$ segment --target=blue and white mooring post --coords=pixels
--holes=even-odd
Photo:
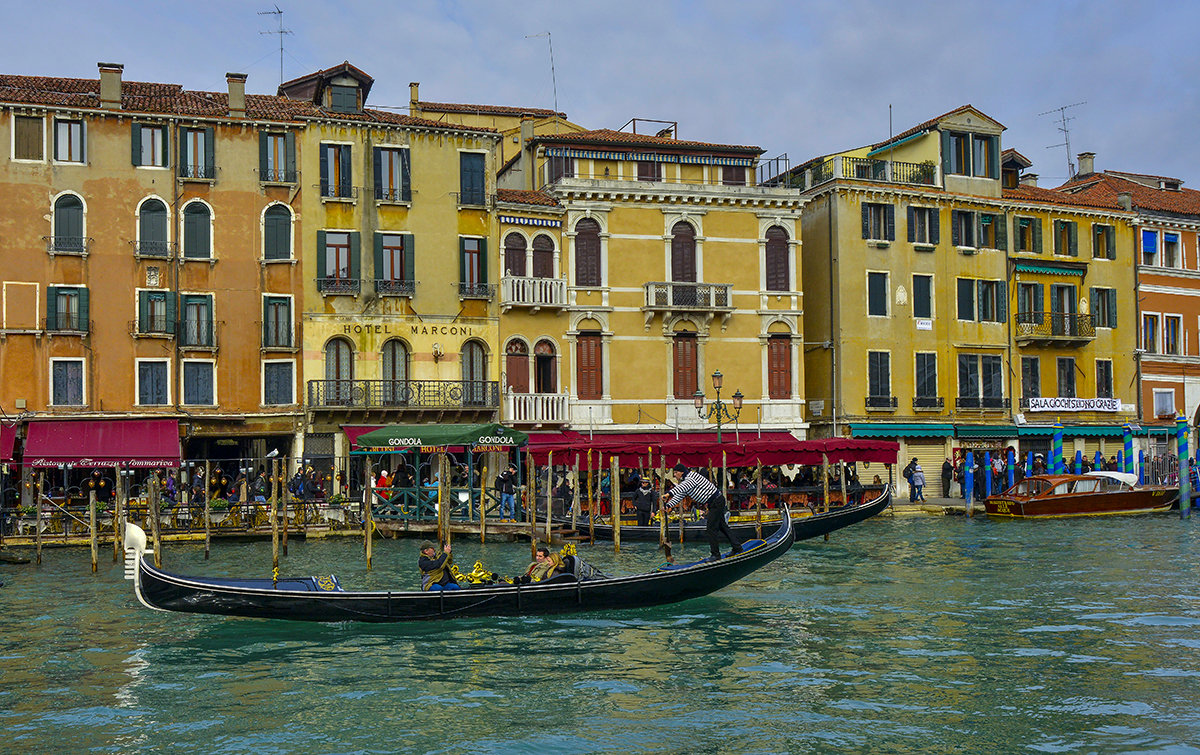
[[[965,494],[967,514],[971,516],[972,512],[974,492],[974,470],[973,472],[974,461],[973,452],[967,451],[964,463],[964,468],[963,483],[965,487]]]
[[[983,469],[984,478],[985,498],[992,496],[993,478],[991,456],[991,451],[984,451],[984,471]]]
[[[1015,455],[1014,451],[1011,447],[1007,449],[1007,484],[1008,488],[1012,488],[1015,483]]]
[[[1177,452],[1179,463],[1179,503],[1181,520],[1190,517],[1191,502],[1188,439],[1189,430],[1186,418],[1181,415],[1176,418]]]

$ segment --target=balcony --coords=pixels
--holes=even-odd
[[[416,281],[410,280],[401,280],[375,279],[375,292],[381,296],[412,298],[415,294]]]
[[[42,238],[46,243],[46,251],[52,255],[57,254],[87,255],[93,238],[87,237],[59,236],[48,236]]]
[[[90,323],[78,313],[69,313],[59,312],[54,315],[45,318],[45,331],[52,333],[60,333],[81,334],[89,332]]]
[[[869,411],[892,411],[896,410],[898,404],[896,396],[884,395],[870,395],[865,398],[866,408]]]
[[[846,178],[900,184],[934,186],[941,185],[941,166],[931,161],[916,163],[875,159],[862,157],[834,156],[811,166],[802,173],[791,175],[785,174],[772,180],[773,183],[781,183],[795,188],[808,189],[831,180]]]
[[[1015,339],[1018,345],[1029,346],[1078,346],[1091,342],[1096,336],[1092,314],[1084,314],[1049,312],[1018,312],[1016,316]]]
[[[494,411],[500,407],[498,382],[492,381],[372,380],[312,380],[307,382],[307,404],[310,409],[343,410],[424,411]]]
[[[460,282],[458,285],[460,299],[481,299],[490,301],[494,299],[496,294],[496,284],[474,283],[468,283]]]
[[[645,325],[647,329],[654,314],[697,313],[705,314],[710,322],[717,313],[723,316],[722,328],[734,311],[732,299],[732,284],[725,284],[682,282],[650,282],[644,284],[645,303],[642,309],[645,317]]]
[[[317,288],[318,292],[324,295],[349,295],[356,296],[360,293],[361,282],[359,279],[355,279],[335,277],[316,278]]]
[[[142,258],[147,258],[170,259],[173,255],[176,246],[174,242],[143,240],[129,242],[134,250],[135,257]]]
[[[513,307],[529,307],[534,314],[543,307],[562,309],[567,305],[566,281],[558,278],[524,277],[509,276],[502,278],[500,286],[501,304],[504,312]]]
[[[943,397],[937,396],[915,396],[912,401],[912,408],[918,410],[939,410],[944,408],[945,401]]]
[[[130,323],[130,332],[136,336],[147,336],[170,337],[175,336],[176,324],[172,321],[168,320],[165,315],[148,315]]]
[[[297,182],[297,172],[295,169],[279,168],[267,168],[260,176],[260,181],[264,183],[279,183],[292,184]]]
[[[211,349],[216,348],[214,321],[208,319],[179,320],[177,333],[179,345],[183,347],[201,349]]]
[[[958,396],[955,401],[955,408],[960,409],[993,410],[1007,410],[1010,406],[1010,399],[1006,397],[990,396],[981,397],[979,396]]]
[[[199,164],[185,164],[181,163],[178,167],[178,174],[181,179],[212,180],[215,179],[215,166],[213,163]]]
[[[505,393],[503,421],[512,424],[565,424],[568,420],[568,396],[564,394],[529,393]]]

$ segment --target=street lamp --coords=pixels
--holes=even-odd
[[[718,433],[718,443],[722,443],[722,426],[724,422],[736,421],[740,415],[744,397],[740,390],[734,393],[731,401],[733,412],[729,412],[729,406],[721,400],[720,393],[723,386],[723,374],[717,369],[712,375],[712,382],[717,398],[705,409],[705,395],[701,390],[696,391],[693,397],[694,404],[699,418],[711,420],[715,419]]]

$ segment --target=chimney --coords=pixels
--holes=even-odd
[[[1094,163],[1095,153],[1091,152],[1078,153],[1078,171],[1077,175],[1088,175],[1094,173]]]
[[[1119,192],[1117,196],[1119,206],[1123,210],[1128,211],[1132,211],[1132,196],[1130,192]]]
[[[123,64],[98,62],[100,81],[100,107],[104,109],[121,109],[121,84],[123,68]]]
[[[227,73],[226,77],[228,88],[228,97],[229,115],[232,117],[244,118],[246,114],[245,85],[248,76],[243,73]]]
[[[529,191],[537,190],[533,154],[530,142],[534,136],[534,119],[532,114],[524,113],[521,120],[520,147],[520,169],[524,178],[525,189]]]
[[[418,105],[419,99],[419,82],[410,82],[410,115],[416,115],[420,110]]]
[[[1037,187],[1038,174],[1034,173],[1021,173],[1019,181],[1021,186],[1032,187]]]

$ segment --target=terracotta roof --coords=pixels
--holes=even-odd
[[[1114,194],[1111,198],[1100,196],[1084,196],[1066,193],[1056,189],[1028,186],[1020,186],[1016,188],[1005,188],[1002,192],[1002,197],[1009,200],[1034,202],[1095,208],[1100,209],[1121,211],[1121,209]]]
[[[562,118],[566,118],[566,114],[561,112],[556,113],[553,109],[467,104],[417,101],[417,108],[424,110],[430,110],[438,112],[499,115],[517,117],[527,114],[537,117],[552,117],[556,115]]]
[[[297,86],[311,82],[319,82],[338,74],[348,74],[360,81],[363,91],[363,99],[365,100],[374,82],[373,78],[360,69],[346,61],[342,63],[319,71],[304,75],[282,83],[277,90],[277,94],[283,95],[287,90],[296,88]]]
[[[1106,172],[1090,174],[1075,179],[1054,190],[1066,196],[1098,201],[1110,201],[1116,204],[1121,193],[1130,193],[1133,206],[1137,209],[1187,215],[1200,215],[1200,191],[1185,188],[1170,190],[1149,187],[1139,182]]]
[[[557,207],[560,202],[545,192],[508,189],[497,189],[497,201],[517,204],[522,204]]]
[[[871,146],[872,151],[888,145],[906,138],[914,134],[933,128],[940,121],[948,117],[967,110],[974,110],[982,114],[982,111],[970,104],[966,104],[945,113],[909,129],[884,141]],[[997,120],[997,124],[1004,128]]]
[[[585,144],[610,146],[651,147],[666,149],[677,149],[693,150],[698,149],[722,151],[750,152],[761,155],[765,150],[756,146],[729,145],[681,140],[671,138],[645,135],[607,129],[600,129],[567,134],[539,135],[534,137],[533,142]]]
[[[1016,161],[1023,168],[1027,168],[1032,166],[1032,161],[1015,149],[1009,148],[1001,151],[1001,163],[1007,162],[1011,160]]]

